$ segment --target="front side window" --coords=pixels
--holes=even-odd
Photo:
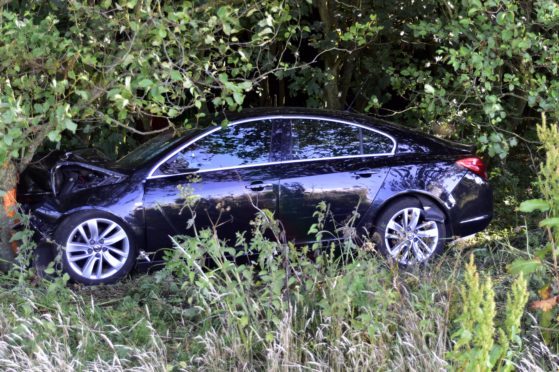
[[[291,121],[291,131],[290,135],[291,147],[291,159],[315,159],[335,157],[383,154],[391,153],[394,145],[390,138],[380,133],[357,126],[338,122],[314,119],[295,119]]]
[[[272,132],[276,124],[273,120],[262,120],[258,121],[232,125],[218,129],[193,143],[173,157],[161,166],[156,174],[170,175],[192,171],[225,168],[253,164],[258,164],[273,161],[272,144]]]

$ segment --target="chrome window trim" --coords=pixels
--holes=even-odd
[[[361,155],[351,155],[347,156],[331,157],[308,159],[301,159],[282,161],[259,163],[251,164],[247,164],[232,166],[199,170],[191,172],[178,173],[165,175],[152,175],[147,179],[153,179],[184,175],[191,174],[196,174],[209,172],[216,171],[247,168],[254,167],[271,165],[284,164],[298,163],[312,161],[337,160],[342,159],[346,159],[367,157],[379,157],[393,155],[393,153],[381,153],[383,154]]]
[[[346,156],[290,160],[284,161],[249,164],[200,170],[193,172],[179,173],[167,175],[153,175],[158,168],[167,161],[186,148],[201,139],[221,129],[220,126],[208,131],[189,141],[185,144],[172,152],[166,156],[153,167],[148,174],[147,179],[154,179],[189,174],[204,173],[212,171],[234,169],[277,164],[285,164],[312,161],[329,160],[349,158],[372,157],[376,157],[394,155],[397,147],[397,143],[394,137],[382,131],[360,124],[344,120],[312,115],[271,115],[266,116],[243,119],[229,123],[228,126],[232,126],[256,121],[271,120],[294,119],[322,120],[359,127],[371,131],[375,132],[388,138],[393,142],[392,152],[387,153],[360,155],[352,155]]]

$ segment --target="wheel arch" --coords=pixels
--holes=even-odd
[[[84,207],[76,208],[63,212],[59,218],[56,222],[57,223],[57,227],[67,222],[69,218],[73,217],[79,214],[93,213],[98,212],[96,213],[107,214],[123,223],[129,225],[123,218],[118,215],[114,213],[109,209],[101,207]]]
[[[57,236],[56,231],[63,225],[68,222],[69,219],[74,217],[77,215],[92,213],[99,213],[102,219],[104,214],[106,218],[109,217],[120,223],[128,232],[132,234],[131,238],[135,247],[137,252],[143,249],[143,238],[139,236],[136,230],[133,225],[128,222],[123,218],[117,214],[113,213],[108,209],[100,207],[86,207],[80,208],[73,209],[62,214],[62,215],[58,220],[54,232],[53,236]]]
[[[399,200],[408,197],[414,198],[418,200],[424,210],[435,212],[429,215],[429,218],[439,221],[441,217],[447,231],[447,236],[453,236],[453,229],[448,210],[442,200],[427,192],[419,190],[409,190],[411,191],[406,191],[393,195],[382,202],[382,203],[377,209],[374,214],[372,223],[373,227],[377,225],[378,220],[385,210]],[[426,209],[431,206],[435,206],[444,213],[442,216],[438,215],[434,209]]]

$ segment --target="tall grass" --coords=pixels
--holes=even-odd
[[[490,272],[487,260],[512,261],[517,253],[490,249],[482,239],[474,242],[475,247],[455,247],[431,266],[404,270],[389,265],[375,253],[356,245],[348,238],[336,247],[325,244],[297,248],[281,240],[281,228],[269,213],[263,211],[256,220],[250,242],[240,238],[234,250],[209,230],[198,231],[194,236],[174,237],[174,247],[168,251],[166,268],[152,275],[138,275],[114,286],[84,287],[69,284],[64,277],[48,281],[34,277],[32,271],[18,269],[0,278],[0,370],[100,370],[104,371],[141,370],[167,371],[172,370],[396,370],[417,371],[454,369],[464,365],[451,352],[460,352],[458,334],[469,327],[464,321],[470,291],[464,289],[471,277],[491,278],[496,316],[491,319],[498,327],[507,325],[507,299],[514,277],[501,270]],[[510,366],[528,370],[545,370],[559,366],[555,353],[544,346],[536,319],[526,316],[513,345],[502,353],[500,366]],[[485,275],[474,269],[464,272],[465,257],[473,252]],[[319,239],[322,235],[324,210],[318,210],[319,221],[314,229]],[[501,341],[496,333],[489,337],[497,344]]]

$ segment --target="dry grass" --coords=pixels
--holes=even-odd
[[[461,309],[459,292],[465,255],[474,252],[480,267],[497,283],[497,306],[501,309],[510,280],[503,267],[518,254],[515,249],[495,251],[478,240],[465,243],[428,268],[405,271],[387,267],[377,257],[359,258],[346,265],[313,273],[314,284],[307,292],[290,289],[292,297],[288,300],[284,291],[270,316],[269,297],[262,297],[262,283],[257,282],[245,292],[233,293],[238,283],[218,283],[215,271],[208,277],[212,284],[211,294],[203,287],[198,287],[179,275],[162,272],[152,275],[139,275],[115,286],[91,288],[68,286],[62,281],[38,282],[22,273],[1,277],[2,294],[0,298],[0,370],[13,371],[77,370],[110,371],[226,370],[315,371],[368,370],[432,371],[453,369],[447,357],[453,346],[451,335],[458,325],[453,321]],[[527,313],[523,332],[524,348],[514,363],[519,370],[558,370],[559,356],[543,342],[536,319]],[[236,302],[250,307],[250,315],[259,317],[245,324],[240,321],[242,308]]]

